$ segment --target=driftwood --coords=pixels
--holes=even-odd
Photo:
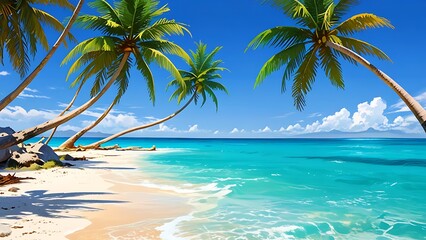
[[[4,186],[5,185],[17,183],[21,182],[21,180],[34,179],[36,178],[26,177],[24,178],[16,177],[15,174],[11,175],[11,174],[4,176],[0,174],[0,186]]]
[[[156,147],[154,146],[153,146],[150,148],[134,147],[122,148],[118,148],[115,150],[120,151],[156,151]]]

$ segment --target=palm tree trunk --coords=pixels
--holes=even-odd
[[[79,13],[83,5],[84,0],[80,0],[75,8],[73,14],[68,22],[68,23],[55,43],[47,54],[44,58],[39,64],[31,73],[17,88],[4,98],[0,102],[0,111],[10,104],[13,100],[17,98],[22,91],[31,83],[38,74],[44,67],[56,51],[61,43],[62,43],[65,37],[69,32]]]
[[[129,133],[147,128],[160,124],[164,122],[173,118],[185,109],[194,99],[196,95],[196,91],[194,94],[188,102],[181,108],[177,111],[170,115],[164,118],[151,123],[149,123],[145,125],[139,126],[122,131],[111,136],[89,145],[82,147],[85,149],[95,149],[100,147],[101,145],[114,139],[122,136]]]
[[[98,117],[98,119],[91,124],[87,126],[74,135],[68,139],[57,148],[59,149],[70,149],[75,148],[75,144],[78,139],[80,138],[86,133],[92,129],[100,123],[109,113],[115,105],[116,103],[115,99],[108,108],[109,109],[106,109],[102,115]]]
[[[73,105],[75,101],[76,100],[79,93],[80,92],[83,85],[83,83],[81,83],[74,96],[70,102],[67,106],[58,116],[63,116]],[[56,131],[58,127],[55,127],[52,131],[52,132],[49,137],[45,142],[45,144],[48,144],[53,137],[56,132]]]
[[[68,121],[77,116],[93,105],[97,101],[101,98],[112,85],[116,80],[127,61],[129,56],[130,56],[130,52],[125,52],[119,66],[114,74],[109,81],[105,86],[98,94],[83,105],[67,114],[28,129],[22,130],[11,135],[0,136],[0,150],[4,149],[22,142],[38,135],[62,124]]]
[[[426,111],[411,95],[396,82],[390,77],[376,67],[365,59],[356,53],[349,49],[343,46],[334,43],[328,40],[327,46],[332,48],[350,57],[370,70],[388,85],[392,89],[395,91],[408,107],[415,116],[423,128],[426,133]]]

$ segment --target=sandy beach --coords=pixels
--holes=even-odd
[[[137,158],[150,153],[126,151],[88,151],[71,153],[74,157],[86,156],[90,161],[69,162],[76,166],[65,168],[57,168],[45,170],[16,173],[20,177],[34,177],[34,180],[26,180],[22,183],[0,187],[0,222],[12,230],[9,239],[138,239],[160,239],[160,233],[156,228],[180,216],[188,214],[192,209],[186,204],[187,199],[180,197],[175,193],[140,186],[137,184],[145,178],[137,162]],[[19,188],[18,192],[8,192],[11,187]],[[7,174],[7,170],[0,173]]]

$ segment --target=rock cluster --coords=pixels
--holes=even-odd
[[[46,161],[60,161],[58,156],[51,147],[42,143],[36,143],[34,144],[21,144],[4,149],[0,150],[0,163],[5,162],[8,168],[14,168],[29,167],[33,164],[43,165]],[[15,131],[9,127],[4,128],[0,128],[0,137],[13,134]]]

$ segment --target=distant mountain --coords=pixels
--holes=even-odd
[[[64,131],[58,131],[55,133],[55,137],[69,137],[73,136],[73,135],[78,132],[71,130],[68,130]],[[101,138],[110,136],[111,134],[104,133],[100,132],[88,132],[82,137],[94,137]],[[45,135],[47,135],[46,133]]]
[[[423,133],[406,133],[401,131],[395,130],[385,131],[381,131],[370,128],[368,130],[360,132],[344,132],[335,130],[328,132],[312,133],[297,135],[297,137],[306,138],[426,138],[426,135]]]

